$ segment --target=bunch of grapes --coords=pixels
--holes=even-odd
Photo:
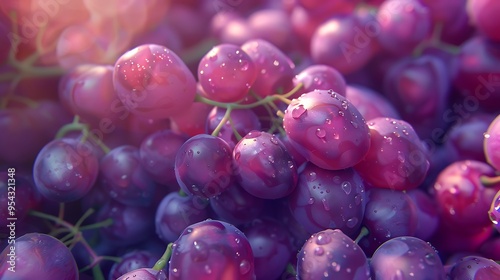
[[[500,16],[500,2],[493,0],[208,0],[204,1],[154,0],[7,0],[0,2],[0,280],[44,279],[153,280],[215,280],[420,279],[424,280],[500,279]]]

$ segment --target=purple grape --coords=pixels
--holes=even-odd
[[[236,102],[242,100],[247,94],[257,77],[257,68],[252,59],[248,54],[236,45],[228,44],[221,44],[214,47],[200,60],[198,68],[198,79],[200,84],[203,89],[202,94],[209,99],[220,102]]]
[[[207,220],[192,225],[186,228],[178,239],[174,243],[172,247],[172,253],[169,265],[169,280],[190,279],[202,279],[207,280],[224,279],[255,280],[254,265],[254,258],[251,245],[245,235],[238,229],[232,225],[221,221],[213,220]]]
[[[478,229],[492,224],[488,216],[488,211],[495,195],[500,188],[499,183],[486,187],[481,183],[481,176],[495,176],[495,172],[493,168],[485,163],[477,161],[467,160],[465,161],[456,161],[444,169],[439,175],[433,187],[433,194],[438,206],[440,217],[453,227],[459,229],[464,228],[468,230]]]
[[[208,202],[202,198],[189,196],[182,196],[177,192],[172,192],[163,198],[156,210],[155,220],[156,232],[159,238],[166,243],[175,241],[180,235],[185,228],[192,224],[205,220],[209,218],[209,213]]]
[[[140,159],[141,165],[143,168],[151,177],[155,182],[166,185],[177,185],[174,168],[175,166],[175,157],[178,150],[188,138],[187,136],[175,132],[169,129],[154,132],[145,138],[142,142],[139,149]]]
[[[326,90],[316,90],[304,94],[297,99],[293,99],[291,103],[286,110],[283,120],[283,127],[292,144],[305,158],[321,168],[332,170],[338,170],[352,167],[364,158],[370,148],[370,133],[364,119],[356,108],[344,97],[332,91]]]
[[[0,256],[0,275],[2,279],[16,280],[31,279],[50,279],[71,280],[78,279],[78,268],[74,258],[69,249],[59,240],[49,235],[41,233],[29,233],[15,239],[15,242],[4,248]]]
[[[274,45],[281,50],[290,50],[293,45],[293,37],[291,24],[289,16],[285,10],[273,8],[262,8],[255,11],[248,16],[247,21],[249,26],[253,33],[253,37],[265,40]]]
[[[170,118],[171,123],[173,131],[191,136],[195,136],[199,134],[205,134],[205,123],[211,110],[213,109],[213,106],[200,102],[194,102],[188,109],[181,113],[177,115]]]
[[[267,132],[255,131],[251,131],[242,138],[236,145],[233,151],[233,156],[235,168],[235,176],[241,186],[250,194],[263,199],[275,199],[284,197],[288,195],[295,189],[297,182],[297,168],[285,147],[277,137]]]
[[[489,141],[486,137],[488,128],[497,115],[485,113],[476,113],[469,118],[459,122],[449,129],[447,133],[445,145],[449,147],[452,152],[457,154],[457,160],[474,160],[486,162],[484,143]],[[485,135],[485,137],[477,137],[481,135]],[[495,152],[490,154],[495,155]],[[496,165],[489,162],[494,166]]]
[[[437,229],[440,221],[439,216],[438,209],[436,204],[434,200],[421,189],[416,188],[407,192],[407,193],[416,207],[417,223],[416,230],[414,236],[423,240],[429,240],[433,236]]]
[[[315,90],[332,90],[340,95],[345,96],[346,92],[346,82],[342,74],[336,69],[330,66],[326,65],[319,64],[315,64],[307,67],[294,77],[293,82],[295,87],[300,83],[304,84],[291,98],[297,98],[304,93],[306,93]]]
[[[251,246],[254,257],[255,270],[256,280],[278,279],[280,275],[284,272],[287,265],[292,255],[293,249],[291,242],[291,238],[290,234],[285,226],[277,221],[270,219],[256,219],[246,226],[243,231]]]
[[[196,92],[196,82],[194,77],[182,60],[174,53],[164,46],[151,44],[139,46],[124,53],[116,62],[114,68],[113,82],[116,93],[121,101],[130,112],[147,118],[156,119],[162,119],[170,117],[180,113],[187,109],[193,103]]]
[[[114,263],[110,270],[108,280],[115,280],[119,278],[123,275],[134,270],[141,268],[146,268],[153,267],[158,259],[162,256],[153,254],[148,251],[138,250],[134,250],[120,256],[121,260],[120,262]],[[137,278],[134,280],[138,280]]]
[[[239,140],[238,140],[233,129],[240,135],[243,136],[253,130],[261,130],[261,124],[257,115],[253,110],[243,109],[233,109],[230,113],[230,119],[224,123],[217,136],[223,139],[233,148]],[[226,108],[215,107],[211,110],[206,122],[206,126],[205,133],[211,134],[223,119],[226,112]]]
[[[201,134],[192,137],[183,144],[178,151],[175,160],[175,173],[178,183],[183,191],[190,195],[197,196],[201,198],[208,198],[213,197],[223,192],[231,183],[233,174],[231,150],[230,146],[221,138],[205,134]]]
[[[327,229],[312,235],[306,242],[298,254],[297,271],[297,279],[304,280],[329,279],[351,279],[356,280],[371,279],[368,260],[362,249],[350,238],[344,234],[338,229]]]
[[[364,216],[363,225],[369,230],[369,235],[360,240],[359,245],[364,249],[366,254],[370,255],[383,243],[391,238],[403,236],[414,236],[418,225],[417,209],[411,198],[406,192],[379,188],[371,188],[367,194],[367,202]]]
[[[431,16],[428,9],[417,0],[387,0],[382,3],[378,10],[377,17],[377,21],[379,25],[378,36],[377,38],[384,49],[397,54],[405,54],[409,53],[423,40],[430,34],[432,23]]]
[[[326,170],[316,166],[311,163],[307,163],[300,172],[297,187],[290,197],[290,208],[296,220],[311,234],[327,229],[340,229],[345,234],[354,239],[359,231],[365,210],[366,198],[365,188],[363,180],[355,170],[351,168],[340,170]]]
[[[251,88],[258,96],[263,97],[274,94],[287,92],[293,88],[292,80],[294,76],[294,70],[295,66],[291,59],[275,46],[266,40],[260,39],[254,39],[248,41],[241,45],[241,49],[245,51],[251,58],[254,62],[257,68],[257,77]]]
[[[383,243],[375,252],[371,258],[370,263],[374,280],[393,279],[402,279],[445,280],[445,271],[439,255],[433,247],[428,243],[418,238],[410,236],[402,236],[393,238]]]
[[[500,33],[497,27],[500,22],[496,13],[500,8],[500,4],[496,1],[486,0],[471,0],[467,2],[467,12],[469,16],[471,21],[481,35],[493,41],[500,41]]]
[[[362,178],[372,185],[381,188],[400,190],[408,190],[416,188],[422,183],[426,176],[430,165],[428,158],[427,151],[410,124],[402,120],[380,117],[369,120],[368,125],[370,132],[370,140],[371,144],[367,155],[354,168],[361,174]]]
[[[472,279],[491,280],[500,279],[500,265],[496,262],[490,259],[478,256],[468,256],[461,259],[455,264],[453,265],[447,279],[454,280],[465,280]]]
[[[167,274],[162,270],[159,271],[151,268],[138,268],[136,269],[125,274],[124,274],[115,280],[167,280]]]
[[[213,211],[218,217],[221,220],[237,226],[247,223],[258,217],[264,212],[265,200],[252,195],[246,191],[237,183],[233,181],[233,184],[224,192],[210,199],[210,204]]]
[[[497,171],[500,170],[500,152],[499,154],[500,146],[500,116],[497,116],[489,125],[484,135],[484,152],[487,162],[494,167]]]
[[[399,119],[401,118],[395,107],[392,103],[379,93],[372,90],[372,89],[359,85],[353,85],[351,84],[346,87],[345,97],[356,107],[366,121],[379,117],[386,117]]]
[[[150,238],[154,232],[154,209],[138,206],[130,206],[121,204],[111,200],[102,206],[98,213],[97,221],[103,221],[110,218],[114,221],[111,225],[99,229],[101,235],[107,239],[111,243],[117,246],[122,247],[128,246],[139,243]]]
[[[111,198],[121,203],[132,206],[148,206],[153,200],[156,188],[156,184],[151,179],[141,165],[140,160],[139,149],[134,146],[128,145],[120,146],[112,150],[101,159],[100,166],[100,180],[102,187]]]
[[[68,138],[54,140],[45,145],[39,153],[35,161],[33,168],[33,176],[36,188],[43,196],[51,200],[59,202],[68,202],[78,200],[88,193],[96,181],[98,175],[99,165],[97,158],[90,143]]]

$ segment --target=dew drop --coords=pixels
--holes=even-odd
[[[329,204],[328,206],[328,202],[327,200],[323,198],[322,201],[323,206],[325,210],[325,211],[329,211],[330,209]]]
[[[245,260],[244,260],[240,263],[239,270],[241,275],[244,275],[248,273],[251,269],[251,265],[249,261]]]
[[[315,200],[313,197],[310,197],[308,201],[308,204],[311,204],[309,205],[314,204]]]
[[[204,269],[207,274],[211,274],[212,272],[212,271],[209,265],[206,265],[205,264]]]
[[[427,264],[430,265],[435,265],[436,263],[436,256],[433,254],[431,253],[427,253],[429,254],[426,254],[424,259]]]
[[[359,126],[357,122],[351,121],[350,120],[351,125],[355,128],[358,128]]]
[[[316,172],[310,171],[312,172],[309,172],[307,177],[308,181],[310,181],[311,182],[316,180],[317,179],[317,175]]]
[[[275,161],[274,157],[272,156],[268,156],[268,161],[273,164]]]
[[[305,109],[303,105],[298,105],[297,107],[292,110],[292,116],[294,119],[298,119],[299,118],[305,113],[306,113],[307,109]]]
[[[335,133],[332,134],[334,135],[332,135],[335,140],[338,140],[340,138],[339,134]]]
[[[274,144],[278,145],[279,142],[278,141],[275,136],[273,136],[270,138],[270,142]]]
[[[343,182],[341,186],[342,190],[347,194],[345,195],[349,195],[350,194],[352,190],[351,183],[347,181],[346,181],[344,182]]]
[[[341,116],[344,116],[346,114],[342,111],[340,111],[337,113]]]
[[[316,247],[314,250],[314,254],[317,256],[322,256],[324,253],[324,249],[321,247]]]
[[[66,166],[68,170],[72,170],[73,169],[73,165],[71,163],[67,163]]]
[[[249,63],[246,61],[242,61],[241,63],[240,70],[243,71],[247,71],[249,67]]]
[[[193,155],[193,151],[194,150],[190,149],[187,151],[187,155],[190,157],[194,156]]]
[[[216,61],[218,57],[217,54],[213,54],[209,56],[209,59],[212,61]]]
[[[331,124],[331,119],[327,119],[329,118],[325,119],[325,124],[329,124],[327,125]]]
[[[316,136],[319,138],[324,138],[326,135],[326,131],[324,129],[318,128],[316,131]]]
[[[347,227],[352,228],[354,228],[358,223],[358,219],[355,217],[348,219],[346,223]]]
[[[348,107],[348,102],[345,100],[344,99],[341,103],[341,105],[343,109],[347,109]]]

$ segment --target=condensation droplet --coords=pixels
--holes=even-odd
[[[350,194],[352,190],[351,183],[347,181],[346,181],[344,182],[343,182],[341,186],[342,190],[347,194],[345,195],[349,195]]]
[[[303,105],[300,105],[298,106],[292,110],[292,116],[294,119],[298,119],[299,118],[305,113],[306,113],[307,109],[305,109]]]
[[[248,273],[251,269],[251,265],[249,261],[245,260],[244,260],[240,263],[239,270],[241,275],[244,275]]]

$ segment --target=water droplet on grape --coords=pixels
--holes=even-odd
[[[248,273],[251,269],[251,265],[249,261],[245,260],[243,260],[240,264],[239,270],[241,275],[244,275]]]
[[[359,126],[357,122],[351,121],[350,120],[351,125],[355,128],[358,128]]]
[[[278,141],[275,136],[273,136],[270,138],[270,142],[274,144],[278,145]]]
[[[207,274],[211,274],[212,272],[212,271],[209,265],[206,265],[205,264],[204,269]]]
[[[324,249],[321,247],[316,247],[314,250],[314,254],[317,256],[322,256],[324,253]]]
[[[310,181],[311,182],[316,180],[317,176],[318,175],[314,172],[313,171],[309,172],[307,177],[308,181]]]
[[[338,114],[341,116],[345,116],[345,113],[343,111],[339,111]]]
[[[352,190],[351,183],[347,181],[346,181],[344,182],[343,182],[341,186],[342,190],[347,194],[345,195],[349,195],[350,194]]]
[[[325,210],[325,211],[329,211],[330,209],[328,203],[328,201],[327,200],[323,198],[322,201],[323,206]]]
[[[270,163],[274,163],[275,161],[274,157],[272,156],[268,156],[268,160]]]
[[[340,264],[335,263],[337,262],[332,262],[332,264],[331,264],[334,269],[334,271],[339,272],[341,268]]]
[[[298,105],[297,107],[292,110],[292,116],[294,119],[298,119],[299,118],[305,113],[306,113],[307,109],[305,109],[303,105]]]
[[[308,201],[308,204],[311,204],[309,205],[314,204],[315,200],[313,197],[310,197]]]
[[[316,136],[321,139],[324,140],[324,139],[326,135],[326,131],[324,129],[318,128],[316,131]]]
[[[66,166],[68,170],[72,170],[73,169],[73,165],[71,163],[67,163]]]
[[[348,219],[346,223],[347,227],[352,228],[354,228],[358,223],[358,219],[355,217]]]

